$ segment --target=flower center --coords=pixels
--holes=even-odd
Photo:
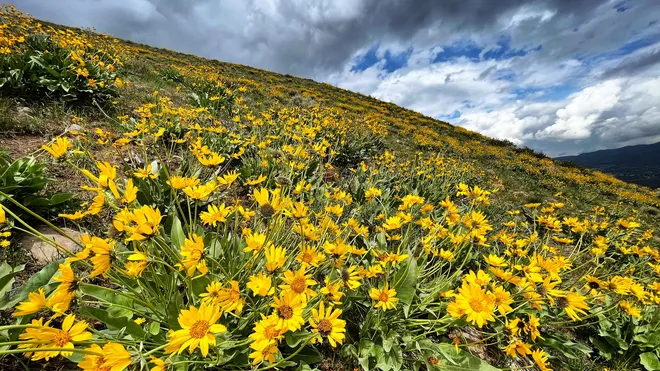
[[[562,309],[563,309],[569,306],[569,302],[567,298],[563,297],[559,297],[558,299],[557,297],[557,306]]]
[[[291,286],[292,290],[296,293],[299,294],[303,293],[306,289],[307,287],[305,278],[299,277],[297,277],[292,281]]]
[[[200,338],[204,337],[207,333],[210,326],[209,322],[205,320],[199,320],[196,322],[190,327],[189,334],[192,338]]]
[[[270,204],[266,204],[262,206],[261,206],[259,210],[263,217],[268,218],[272,217],[275,214],[276,210]]]
[[[240,292],[232,289],[227,292],[228,298],[228,300],[232,302],[237,301],[240,297]]]
[[[320,334],[324,336],[326,336],[330,334],[332,330],[332,323],[327,319],[322,319],[318,324],[317,328]]]
[[[594,281],[590,282],[588,283],[590,284],[588,284],[591,289],[596,289],[600,288],[600,285],[596,282],[592,282]]]
[[[67,331],[58,331],[53,340],[56,347],[65,347],[63,346],[70,342],[71,338],[71,337]]]
[[[112,367],[108,366],[103,367],[103,365],[106,361],[106,359],[102,356],[98,356],[100,357],[97,357],[94,363],[94,370],[101,371],[110,371]]]
[[[303,262],[310,263],[312,262],[313,258],[312,254],[309,252],[304,252],[301,257],[301,259]]]
[[[286,305],[283,305],[278,308],[278,313],[281,318],[286,319],[290,319],[293,315],[293,310],[290,306]]]
[[[346,282],[350,280],[350,275],[348,271],[347,270],[343,270],[341,273],[341,277],[344,282]]]
[[[379,296],[379,301],[382,302],[388,302],[389,300],[389,296],[387,292],[381,292]]]
[[[483,307],[482,302],[480,299],[474,298],[469,301],[469,304],[472,310],[476,312],[480,312],[483,311]]]
[[[264,336],[268,339],[275,339],[279,334],[279,332],[276,326],[272,325],[270,325],[264,329]]]

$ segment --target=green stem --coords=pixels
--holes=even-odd
[[[58,348],[52,347],[54,348],[32,348],[20,349],[6,350],[0,351],[0,355],[11,354],[30,353],[49,352],[53,352],[57,351],[62,352],[72,352],[76,353],[89,354],[98,356],[102,356],[104,354],[97,352],[93,351],[84,349],[68,348]]]

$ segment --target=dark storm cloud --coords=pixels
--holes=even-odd
[[[559,17],[573,20],[577,25],[587,18],[605,0],[550,0],[531,2],[524,0],[428,0],[406,1],[385,0],[345,1],[252,1],[231,3],[222,1],[140,0],[133,1],[65,0],[56,1],[22,0],[15,3],[20,9],[29,11],[38,17],[71,25],[96,26],[99,30],[124,38],[215,58],[253,65],[282,72],[314,77],[339,70],[359,51],[378,41],[405,43],[419,37],[423,43],[443,44],[458,33],[478,32],[490,29],[502,16],[523,6],[533,6],[556,12]],[[348,14],[341,14],[341,7],[352,9]]]
[[[30,12],[39,18],[67,25],[92,27],[115,36],[155,46],[330,82],[339,86],[390,101],[435,117],[449,117],[452,122],[494,137],[507,139],[553,154],[572,154],[580,151],[619,146],[660,137],[660,24],[660,8],[654,0],[260,0],[11,0],[21,10]],[[401,58],[390,64],[393,55]]]
[[[629,76],[643,71],[655,65],[660,63],[660,45],[657,48],[640,56],[635,56],[624,59],[621,63],[616,66],[605,71],[602,75],[603,79],[625,76]]]

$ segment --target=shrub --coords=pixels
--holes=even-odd
[[[2,73],[0,80],[0,87],[4,95],[18,96],[28,100],[57,99],[88,103],[94,100],[102,102],[117,96],[116,87],[120,83],[114,70],[105,66],[113,66],[102,55],[98,56],[96,63],[89,60],[84,60],[71,51],[58,45],[47,35],[31,35],[26,37],[24,43],[19,51],[0,57],[0,66]]]
[[[13,205],[6,201],[6,195],[25,206],[35,211],[43,213],[68,201],[74,196],[68,193],[60,193],[49,195],[43,195],[42,192],[47,184],[52,180],[48,178],[45,169],[45,165],[40,163],[33,157],[25,157],[10,161],[7,155],[0,153],[0,202],[1,202],[19,215],[25,218],[29,218],[28,214],[24,210]]]

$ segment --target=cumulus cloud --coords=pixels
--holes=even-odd
[[[660,10],[654,0],[444,0],[423,0],[412,2],[401,0],[259,0],[233,1],[209,0],[13,0],[19,9],[31,12],[39,18],[74,26],[95,27],[100,31],[147,44],[320,80],[386,100],[494,137],[510,140],[555,155],[645,142],[659,138],[658,78],[660,74]]]

